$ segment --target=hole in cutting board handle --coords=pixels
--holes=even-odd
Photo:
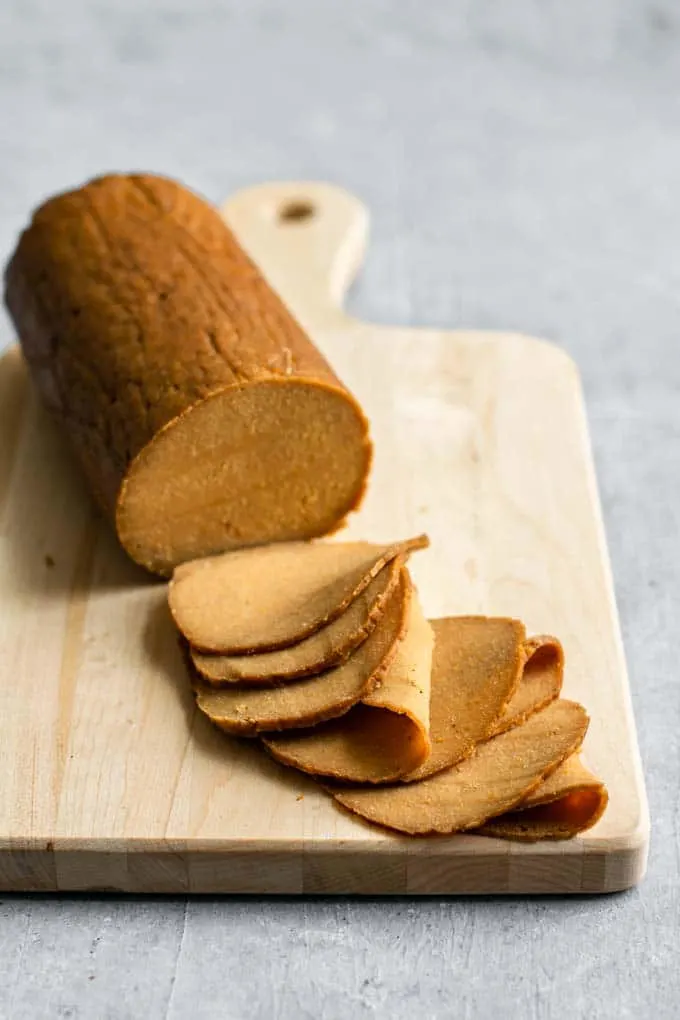
[[[304,199],[293,199],[287,201],[281,205],[278,211],[278,218],[281,223],[286,225],[303,223],[310,220],[315,216],[316,212],[315,206],[310,200]]]

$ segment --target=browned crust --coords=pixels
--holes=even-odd
[[[43,203],[20,239],[5,274],[5,299],[40,394],[64,428],[87,477],[91,490],[110,519],[115,519],[129,469],[155,438],[201,401],[221,391],[262,380],[287,381],[295,379],[344,394],[364,428],[367,473],[371,459],[366,420],[360,408],[241,247],[213,207],[177,183],[157,175],[106,175]],[[343,512],[348,513],[361,499],[366,473]],[[170,567],[137,558],[144,565],[166,574]]]

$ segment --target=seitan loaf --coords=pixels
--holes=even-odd
[[[177,564],[206,555],[270,541],[306,539],[334,531],[361,500],[371,458],[366,419],[355,401],[236,240],[215,209],[181,185],[156,175],[107,175],[43,203],[24,232],[5,273],[5,300],[42,399],[60,420],[99,504],[116,526],[119,539],[131,557],[155,573],[168,576]]]

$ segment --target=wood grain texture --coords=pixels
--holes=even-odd
[[[416,840],[388,835],[342,814],[312,782],[275,764],[249,745],[229,741],[196,713],[165,602],[165,586],[150,581],[125,558],[95,513],[54,425],[39,408],[16,351],[0,362],[0,766],[4,780],[0,809],[0,889],[306,893],[603,892],[632,886],[644,872],[648,839],[648,813],[578,375],[569,357],[549,344],[524,336],[389,328],[353,321],[341,309],[342,296],[361,260],[368,219],[357,200],[330,185],[266,185],[240,194],[225,207],[225,218],[369,413],[376,445],[375,467],[365,506],[341,536],[382,540],[426,530],[433,546],[413,560],[413,574],[428,615],[481,612],[520,616],[530,632],[557,632],[568,658],[564,695],[584,702],[592,716],[584,760],[610,787],[610,806],[598,826],[581,839],[550,845],[509,844],[474,836]],[[280,209],[298,198],[314,205],[308,219],[281,220]]]

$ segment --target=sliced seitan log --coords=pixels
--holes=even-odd
[[[524,629],[519,622],[503,618],[463,617],[433,621],[437,641],[431,677],[425,680],[422,672],[426,667],[424,638],[421,632],[416,646],[409,650],[409,632],[381,685],[343,717],[310,730],[264,739],[264,744],[276,759],[299,770],[349,782],[387,783],[396,781],[413,782],[443,770],[472,754],[476,744],[517,725],[558,697],[562,685],[563,661],[561,645],[551,636],[523,640]],[[423,708],[411,718],[394,719],[394,712],[405,711],[409,693],[426,689],[429,700],[429,732],[426,746],[413,727],[416,715],[424,719]],[[410,688],[389,680],[401,676],[416,684]],[[418,618],[425,622],[414,598],[411,611]],[[390,709],[390,714],[367,710],[372,705]],[[431,647],[426,661],[432,662]],[[399,668],[410,659],[410,666]]]
[[[479,745],[472,756],[445,771],[416,783],[377,787],[344,787],[327,789],[341,806],[375,824],[412,835],[445,834],[479,828],[490,818],[512,810],[554,770],[580,747],[587,729],[588,717],[581,705],[560,699],[532,716],[525,723]]]
[[[482,835],[528,842],[549,839],[558,840],[569,839],[591,828],[601,817],[608,803],[608,794],[605,785],[583,765],[578,754],[574,754],[520,803],[513,811],[489,820],[478,830]]]
[[[410,605],[408,627],[391,664],[371,692],[357,705],[340,718],[308,730],[263,737],[263,744],[278,761],[306,772],[348,782],[377,783],[392,781],[415,768],[428,757],[430,749],[429,725],[430,679],[434,637],[430,626],[424,617],[414,592]]]
[[[156,175],[106,175],[43,203],[22,235],[5,273],[5,300],[42,399],[61,421],[97,501],[116,526],[121,543],[132,558],[155,573],[168,576],[178,563],[230,549],[275,541],[307,539],[334,531],[361,500],[372,456],[367,422],[359,406],[258,270],[213,207],[177,183]]]
[[[206,651],[236,654],[272,650],[293,645],[340,616],[386,564],[398,556],[405,556],[412,550],[428,546],[426,535],[390,545],[376,545],[366,542],[338,543],[284,543],[233,552],[188,563],[176,569],[169,587],[169,609],[179,629],[194,648]]]
[[[346,610],[337,618],[294,645],[274,651],[232,656],[200,652],[194,649],[190,651],[192,662],[202,678],[218,688],[235,684],[242,686],[271,686],[323,672],[344,661],[368,636],[379,621],[389,597],[398,583],[403,561],[402,557],[396,557],[376,575],[363,592],[354,599]]]
[[[411,591],[408,575],[404,569],[397,587],[391,595],[379,624],[346,662],[324,673],[275,688],[216,688],[202,682],[194,671],[193,684],[198,706],[216,725],[228,732],[242,736],[255,736],[263,732],[310,726],[342,715],[369,693],[389,666],[406,629]]]

